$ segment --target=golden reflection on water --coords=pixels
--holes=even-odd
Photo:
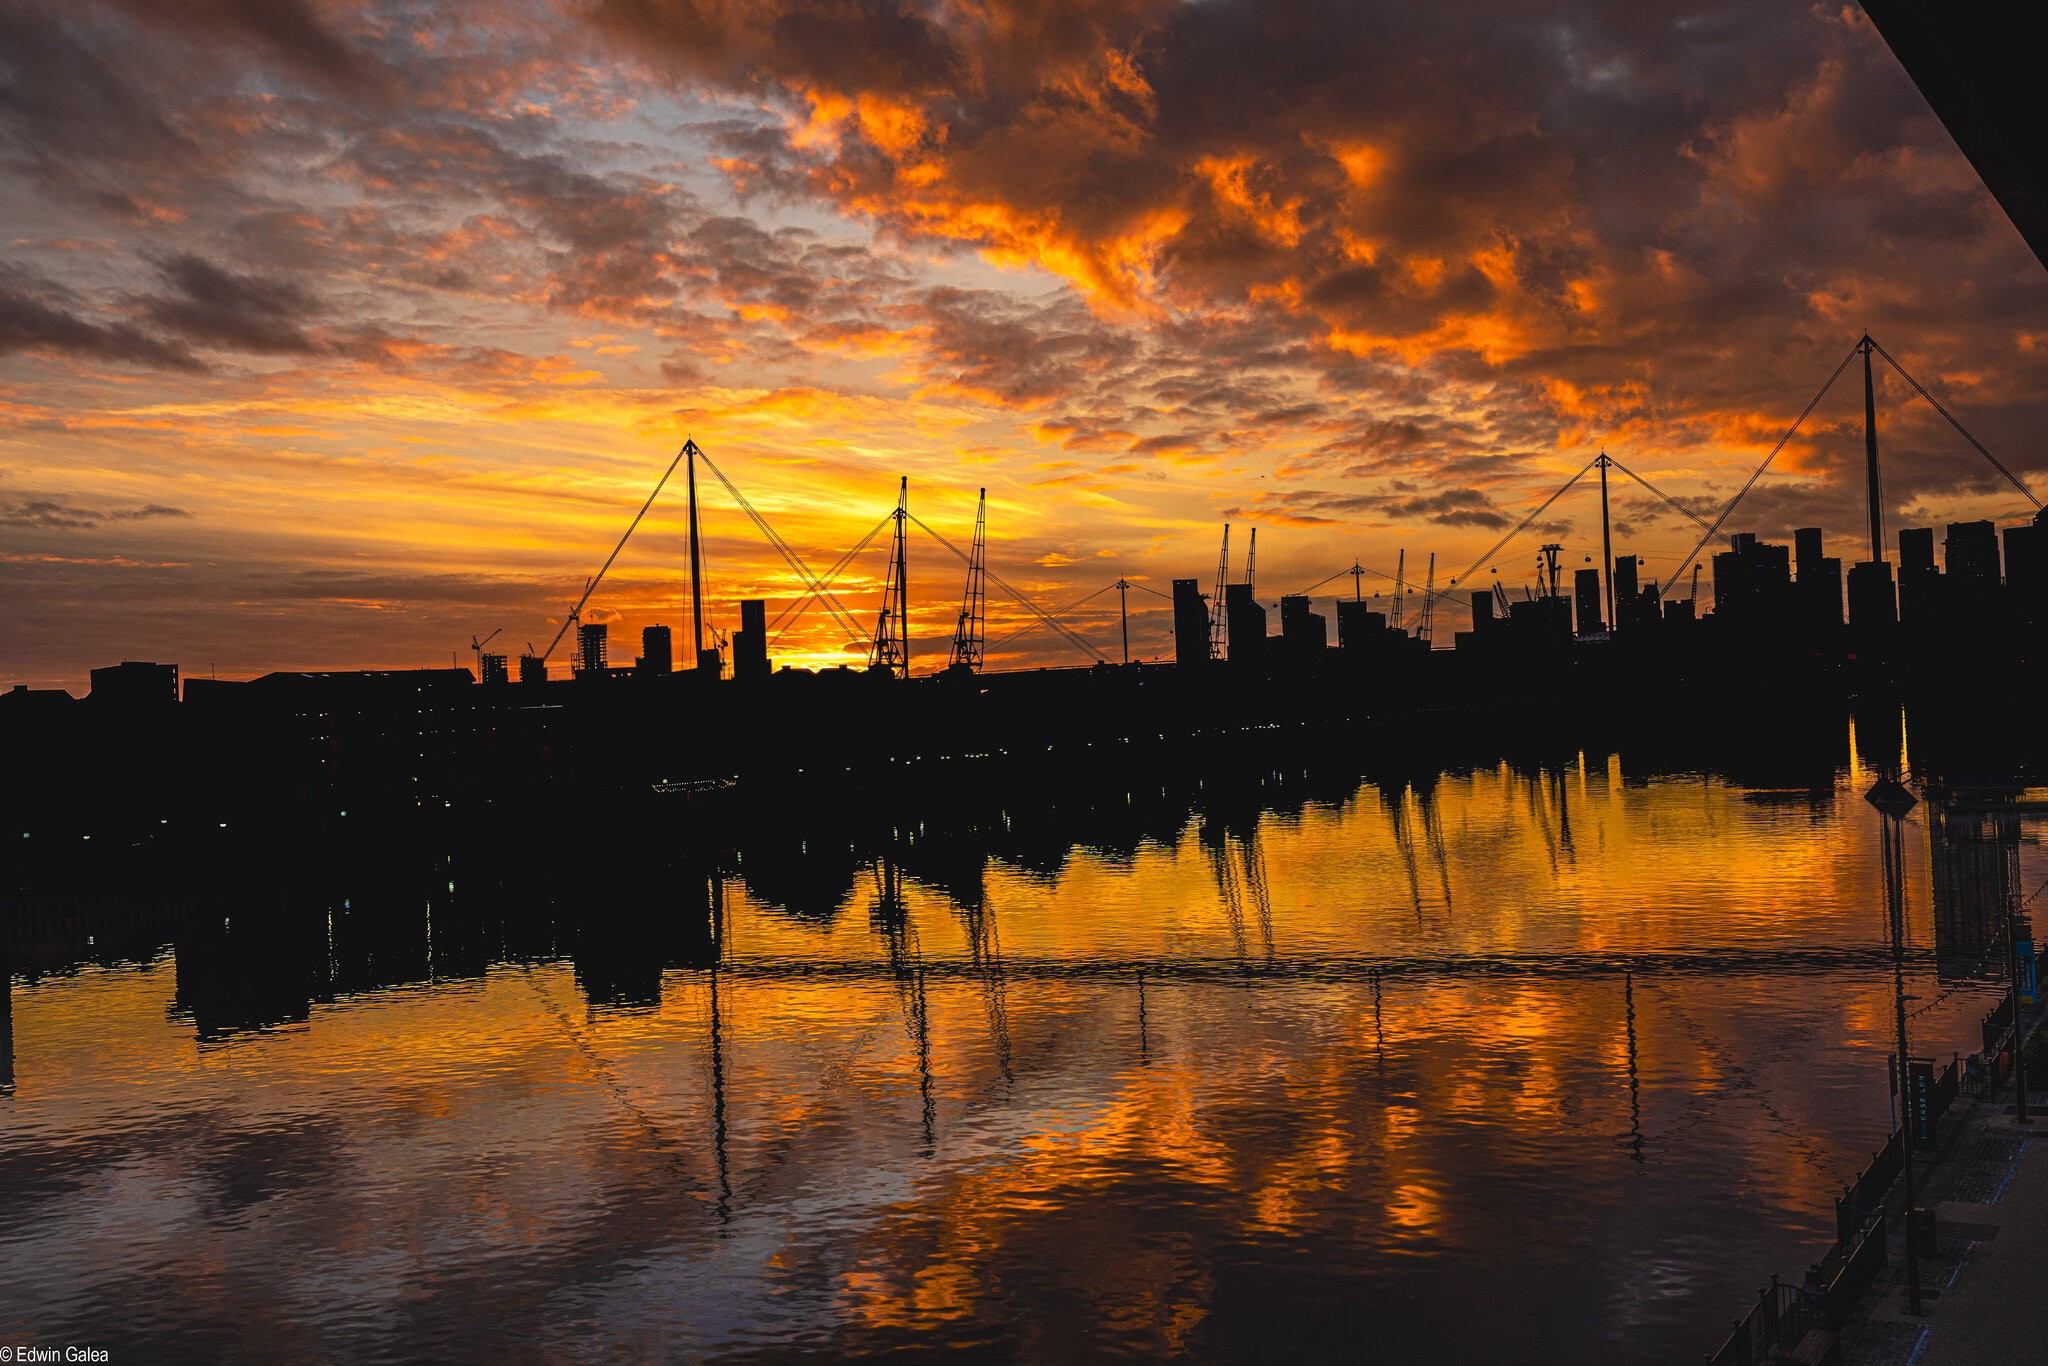
[[[1834,957],[1801,971],[1773,955],[1883,948],[1874,827],[1854,766],[1834,792],[1746,792],[1697,776],[1630,783],[1612,761],[1529,775],[1501,766],[1205,829],[1203,820],[1115,860],[1072,850],[1056,876],[993,860],[972,911],[909,873],[897,933],[877,929],[877,884],[862,877],[829,922],[793,917],[729,881],[720,969],[668,969],[657,1001],[630,1009],[589,1005],[565,963],[501,964],[476,977],[369,992],[313,1006],[308,1022],[201,1043],[170,1011],[173,963],[55,978],[15,991],[16,1096],[3,1101],[1,1245],[20,1293],[0,1327],[30,1337],[111,1315],[142,1339],[253,1306],[373,1357],[404,1358],[420,1344],[377,1326],[393,1304],[462,1324],[449,1342],[597,1341],[693,1354],[800,1341],[846,1350],[911,1342],[1239,1354],[1261,1338],[1246,1295],[1299,1293],[1283,1310],[1312,1322],[1332,1296],[1392,1296],[1423,1322],[1458,1321],[1461,1285],[1485,1284],[1504,1307],[1557,1303],[1558,1330],[1621,1314],[1637,1360],[1702,1349],[1760,1273],[1803,1265],[1832,1227],[1830,1201],[1884,1133],[1890,983],[1878,957]],[[1983,993],[1937,986],[1921,964],[1916,1030],[1935,1054],[1968,1046]],[[38,1152],[68,1154],[61,1195],[20,1175]],[[1909,890],[1915,947],[1931,940],[1925,858]],[[502,1284],[502,1307],[485,1314],[469,1298],[479,1277]],[[1468,1328],[1513,1360],[1511,1323]]]

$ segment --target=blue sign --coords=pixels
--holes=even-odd
[[[2014,947],[2017,966],[2017,991],[2022,1008],[2030,1009],[2036,1007],[2038,995],[2038,976],[2034,942],[2030,939],[2016,942]]]

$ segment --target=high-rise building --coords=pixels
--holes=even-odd
[[[1855,564],[1849,572],[1847,591],[1850,627],[1867,642],[1888,633],[1898,622],[1898,608],[1891,565],[1883,560]]]
[[[1578,635],[1587,636],[1602,633],[1605,629],[1602,613],[1602,587],[1600,570],[1594,568],[1582,568],[1575,571],[1573,583]]]
[[[1290,655],[1317,656],[1328,648],[1327,619],[1312,610],[1311,599],[1303,595],[1290,595],[1282,598],[1280,603],[1282,636],[1285,647]]]
[[[2048,593],[2048,509],[2044,509],[2028,524],[2006,528],[2003,533],[2005,582],[2028,602],[2039,603],[2042,594]]]
[[[1266,610],[1253,598],[1253,585],[1248,583],[1225,584],[1226,627],[1228,643],[1227,656],[1233,662],[1259,662],[1263,660],[1266,636]]]
[[[771,672],[767,649],[764,600],[742,600],[740,607],[741,625],[731,639],[734,679],[756,681],[767,678]]]
[[[1839,629],[1843,623],[1843,589],[1842,566],[1839,558],[1825,556],[1822,532],[1820,528],[1803,528],[1795,531],[1795,595],[1802,629],[1810,634],[1826,635]]]
[[[1811,570],[1816,569],[1823,557],[1823,535],[1821,527],[1797,528],[1794,533],[1794,559],[1796,575],[1803,580]]]
[[[665,625],[655,624],[642,628],[642,650],[638,663],[641,672],[650,676],[667,676],[673,672],[673,648],[671,628]]]
[[[1898,533],[1899,567],[1902,573],[1935,572],[1936,566],[1932,528],[1905,528]]]
[[[608,623],[579,624],[578,633],[578,656],[576,672],[595,675],[603,674],[608,668]]]
[[[1899,563],[1897,594],[1897,617],[1900,622],[1916,627],[1930,626],[1940,618],[1943,586],[1935,561],[1934,534],[1932,528],[1905,528],[1898,533]]]
[[[1387,622],[1385,614],[1375,609],[1372,603],[1361,600],[1340,600],[1337,605],[1338,641],[1339,647],[1348,653],[1371,651],[1385,643]]]
[[[1997,584],[2000,580],[1997,530],[1990,520],[1948,524],[1944,544],[1944,562],[1946,574],[1952,585],[1973,584]]]
[[[1174,579],[1172,585],[1174,624],[1175,658],[1178,663],[1189,665],[1206,663],[1209,658],[1209,615],[1206,597],[1200,591],[1197,579]]]
[[[1753,533],[1738,533],[1732,538],[1730,549],[1713,556],[1714,616],[1722,622],[1749,627],[1782,625],[1789,617],[1791,604],[1790,547],[1760,542]]]
[[[530,654],[523,654],[519,660],[518,677],[520,684],[535,684],[547,682],[548,668],[546,660],[542,657]]]
[[[509,681],[506,655],[483,653],[479,656],[480,682],[487,685],[503,684]]]

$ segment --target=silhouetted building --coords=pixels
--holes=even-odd
[[[1821,528],[1803,528],[1795,531],[1795,588],[1800,624],[1805,631],[1830,638],[1843,625],[1843,580],[1841,559],[1825,556]]]
[[[1917,628],[1933,626],[1942,616],[1942,582],[1935,562],[1934,535],[1932,528],[1906,528],[1898,534],[1899,562],[1897,593],[1897,617],[1900,622]]]
[[[91,669],[89,700],[98,707],[147,708],[176,703],[179,697],[177,665],[123,660],[119,665]]]
[[[755,681],[767,678],[771,671],[768,657],[764,600],[742,600],[740,605],[741,627],[732,635],[733,677],[737,680]]]
[[[4,693],[0,693],[0,709],[11,721],[20,722],[25,718],[47,716],[67,709],[76,703],[76,699],[64,689],[40,689],[17,684]]]
[[[2037,514],[2031,523],[2007,528],[2003,531],[2005,581],[2015,592],[2038,603],[2039,595],[2048,591],[2048,508]]]
[[[1778,627],[1787,623],[1791,601],[1790,550],[1784,545],[1759,542],[1753,533],[1738,533],[1732,538],[1730,549],[1713,556],[1714,614],[1721,622],[1746,627]]]
[[[581,674],[600,675],[608,671],[608,623],[603,623],[579,624],[577,636],[578,648],[576,672]]]
[[[1264,657],[1266,633],[1266,610],[1253,599],[1253,585],[1246,583],[1234,583],[1225,585],[1226,624],[1229,660],[1236,662],[1261,662]]]
[[[1818,566],[1823,557],[1823,535],[1821,527],[1798,528],[1794,532],[1794,563],[1796,576],[1803,579]]]
[[[1599,634],[1606,630],[1602,615],[1602,590],[1601,575],[1599,569],[1581,568],[1574,573],[1574,592],[1578,633],[1583,636]]]
[[[479,655],[480,682],[487,685],[496,684],[503,684],[509,681],[506,655],[483,653]]]
[[[1172,583],[1175,653],[1176,661],[1183,664],[1198,664],[1208,662],[1210,623],[1206,597],[1201,593],[1197,579],[1174,579]]]
[[[1369,603],[1361,600],[1350,600],[1337,603],[1338,646],[1349,653],[1371,650],[1381,644],[1386,632],[1386,617]]]
[[[643,628],[641,654],[639,658],[639,670],[647,676],[669,676],[673,671],[673,646],[671,629],[666,625],[655,624]]]
[[[1311,610],[1311,599],[1302,595],[1291,595],[1282,598],[1280,603],[1282,636],[1285,647],[1290,655],[1314,657],[1328,648],[1327,619]]]
[[[1952,586],[1959,587],[1965,584],[1992,585],[2000,581],[1997,531],[1991,520],[1949,524],[1944,542],[1944,564],[1946,575]]]
[[[1495,599],[1492,591],[1474,591],[1469,596],[1471,605],[1472,631],[1476,636],[1484,636],[1495,624]],[[1340,645],[1342,641],[1342,603],[1339,608],[1340,621],[1339,625]]]
[[[1886,561],[1860,562],[1851,568],[1848,579],[1849,626],[1866,646],[1880,638],[1898,623],[1898,611],[1894,588],[1892,566]]]
[[[530,654],[520,656],[518,677],[521,684],[545,683],[548,675],[547,664],[544,658]]]

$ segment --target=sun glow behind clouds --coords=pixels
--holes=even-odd
[[[1401,548],[1461,566],[1603,444],[1668,491],[1709,508],[1732,491],[1864,325],[1944,392],[2007,463],[2029,470],[2048,370],[2037,336],[2045,282],[1876,38],[1853,12],[1792,14],[1747,47],[1588,2],[1556,34],[1403,6],[1285,18],[1253,6],[703,6],[668,0],[567,12],[507,3],[458,24],[367,5],[298,4],[288,25],[222,9],[107,3],[14,5],[0,21],[5,265],[0,267],[0,523],[8,534],[8,680],[79,687],[89,666],[128,656],[213,661],[219,670],[438,663],[477,630],[547,638],[684,436],[693,434],[818,569],[835,562],[885,511],[903,474],[920,515],[964,538],[976,488],[988,487],[996,569],[1052,607],[1124,574],[1155,588],[1213,565],[1219,520],[1269,522],[1261,582],[1292,589],[1356,558],[1390,571]],[[1884,434],[1895,517],[1929,521],[2013,512],[1975,458],[1888,391]],[[1769,537],[1806,523],[1854,533],[1854,404],[1828,407],[1744,517]],[[677,504],[662,503],[597,600],[621,635],[678,617],[686,593]],[[742,595],[786,603],[796,580],[715,490],[708,494],[715,618],[728,624]],[[918,654],[942,654],[960,584],[957,564],[929,542],[912,547]],[[1618,508],[1629,548],[1668,568],[1692,545],[1689,523],[1630,490]],[[784,661],[846,660],[839,632],[812,610],[775,647]],[[1596,540],[1596,508],[1561,502],[1544,533],[1573,547]],[[1005,663],[1081,662],[1042,632],[999,653]],[[851,566],[842,598],[870,612],[883,550]],[[1076,620],[1106,649],[1117,624],[1090,604]],[[1025,623],[1017,607],[992,603],[991,638]]]

